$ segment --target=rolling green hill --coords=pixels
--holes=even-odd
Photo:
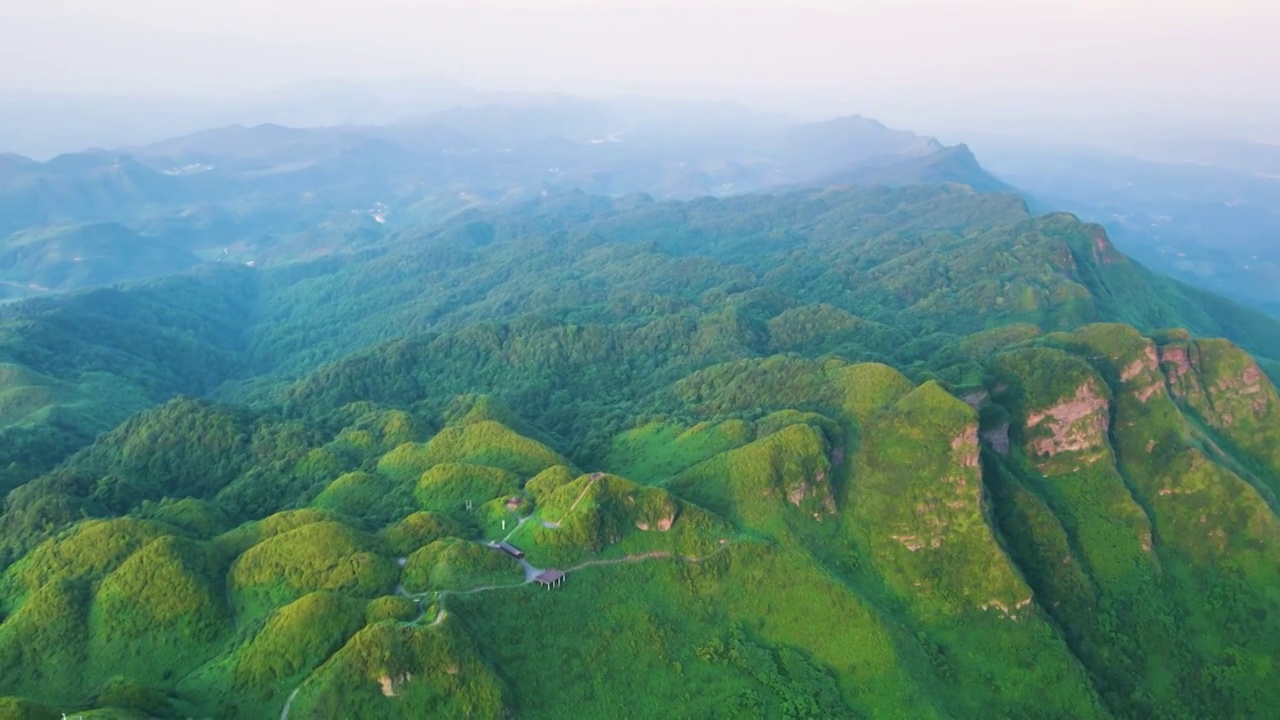
[[[1246,354],[1229,343],[1143,335],[1127,326],[1094,326],[1025,340],[985,358],[986,384],[959,397],[934,381],[917,385],[885,365],[781,356],[713,366],[675,384],[662,398],[670,415],[616,435],[607,464],[582,475],[547,446],[470,412],[432,434],[401,412],[360,404],[339,411],[349,424],[337,431],[193,401],[177,401],[135,418],[50,474],[11,494],[3,530],[19,549],[4,576],[0,651],[7,655],[3,690],[63,711],[112,702],[137,713],[257,717],[281,711],[369,716],[406,711],[452,716],[557,715],[568,705],[587,716],[656,715],[673,706],[711,715],[1006,717],[1197,717],[1247,714],[1276,700],[1264,671],[1276,654],[1274,547],[1280,536],[1274,505],[1280,469],[1269,433],[1280,404],[1274,387]],[[568,569],[564,586],[542,591],[515,560],[483,543],[504,538],[524,550],[532,567]],[[69,528],[23,551],[41,521]],[[60,521],[46,510],[78,505]]]

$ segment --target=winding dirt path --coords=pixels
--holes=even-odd
[[[618,558],[594,560],[584,562],[566,569],[565,574],[591,567],[616,565],[642,562],[647,560],[669,558],[695,564],[703,562],[726,550],[731,545],[738,541],[737,540],[724,542],[713,552],[703,556],[686,556],[676,555],[669,551],[653,551],[646,553],[623,556]]]
[[[534,516],[531,514],[526,516],[519,518],[516,525],[507,535],[503,537],[502,542],[506,542],[529,520]]]
[[[290,711],[291,705],[301,689],[301,684],[298,687],[294,689],[288,697],[281,714],[281,720],[288,720],[288,716]]]
[[[642,562],[647,560],[673,557],[672,553],[668,551],[652,551],[647,553],[623,556],[618,558],[594,560],[584,562],[568,568],[564,571],[566,574],[591,567],[616,565]]]
[[[544,526],[551,528],[552,527],[558,528],[568,516],[577,507],[594,484],[604,477],[600,472],[592,475],[591,480],[575,500],[568,510],[562,516],[560,520],[548,525],[544,522]]]
[[[463,596],[498,590],[512,589],[529,585],[542,570],[523,559],[519,560],[525,571],[526,577],[523,582],[503,585],[487,585],[461,590],[430,591],[418,594],[411,594],[401,585],[396,586],[396,594],[415,601],[421,604],[426,597],[434,595],[438,606],[435,618],[426,627],[434,627],[440,625],[448,615],[445,605],[445,598],[450,595]],[[592,567],[610,566],[636,563],[659,559],[672,559],[692,563],[701,563],[727,550],[730,546],[739,542],[741,538],[730,540],[722,539],[719,547],[709,554],[702,556],[677,555],[669,551],[653,551],[607,559],[592,560],[580,563],[564,570],[565,575]],[[292,703],[301,689],[301,684],[289,695],[281,715],[281,720],[287,720]],[[418,624],[427,612],[423,604],[423,609],[419,616],[410,623]]]

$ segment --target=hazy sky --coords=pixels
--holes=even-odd
[[[835,109],[903,117],[926,112],[976,118],[1069,113],[1185,113],[1190,117],[1280,113],[1280,3],[1275,0],[771,0],[592,0],[114,0],[0,0],[0,87],[114,93],[228,92],[315,78],[377,79],[443,77],[497,89],[565,90],[579,92],[706,92],[752,100],[823,102]]]

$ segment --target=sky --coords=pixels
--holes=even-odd
[[[643,93],[737,100],[803,114],[858,112],[904,123],[993,128],[1124,118],[1280,121],[1280,4],[1270,0],[853,0],[596,0],[589,2],[566,0],[157,0],[0,0],[0,88],[51,92],[164,95],[213,95],[255,90],[320,78],[369,80],[441,77],[489,89],[562,91],[588,94]]]

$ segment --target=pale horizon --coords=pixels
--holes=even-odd
[[[421,7],[404,0],[257,4],[248,0],[178,3],[121,0],[105,8],[83,0],[54,0],[11,8],[0,30],[0,44],[9,61],[0,64],[0,86],[8,96],[137,96],[181,101],[270,93],[328,77],[363,84],[436,77],[487,91],[552,92],[580,95],[641,95],[729,101],[809,119],[857,113],[908,129],[940,135],[1055,133],[1081,140],[1092,130],[1129,130],[1146,125],[1233,127],[1259,138],[1268,126],[1280,123],[1280,95],[1273,87],[1280,70],[1280,6],[1258,0],[1229,0],[1209,6],[1139,0],[1024,3],[1000,0],[962,6],[940,0],[784,3],[662,0],[647,3],[516,0],[473,2],[448,0]]]

